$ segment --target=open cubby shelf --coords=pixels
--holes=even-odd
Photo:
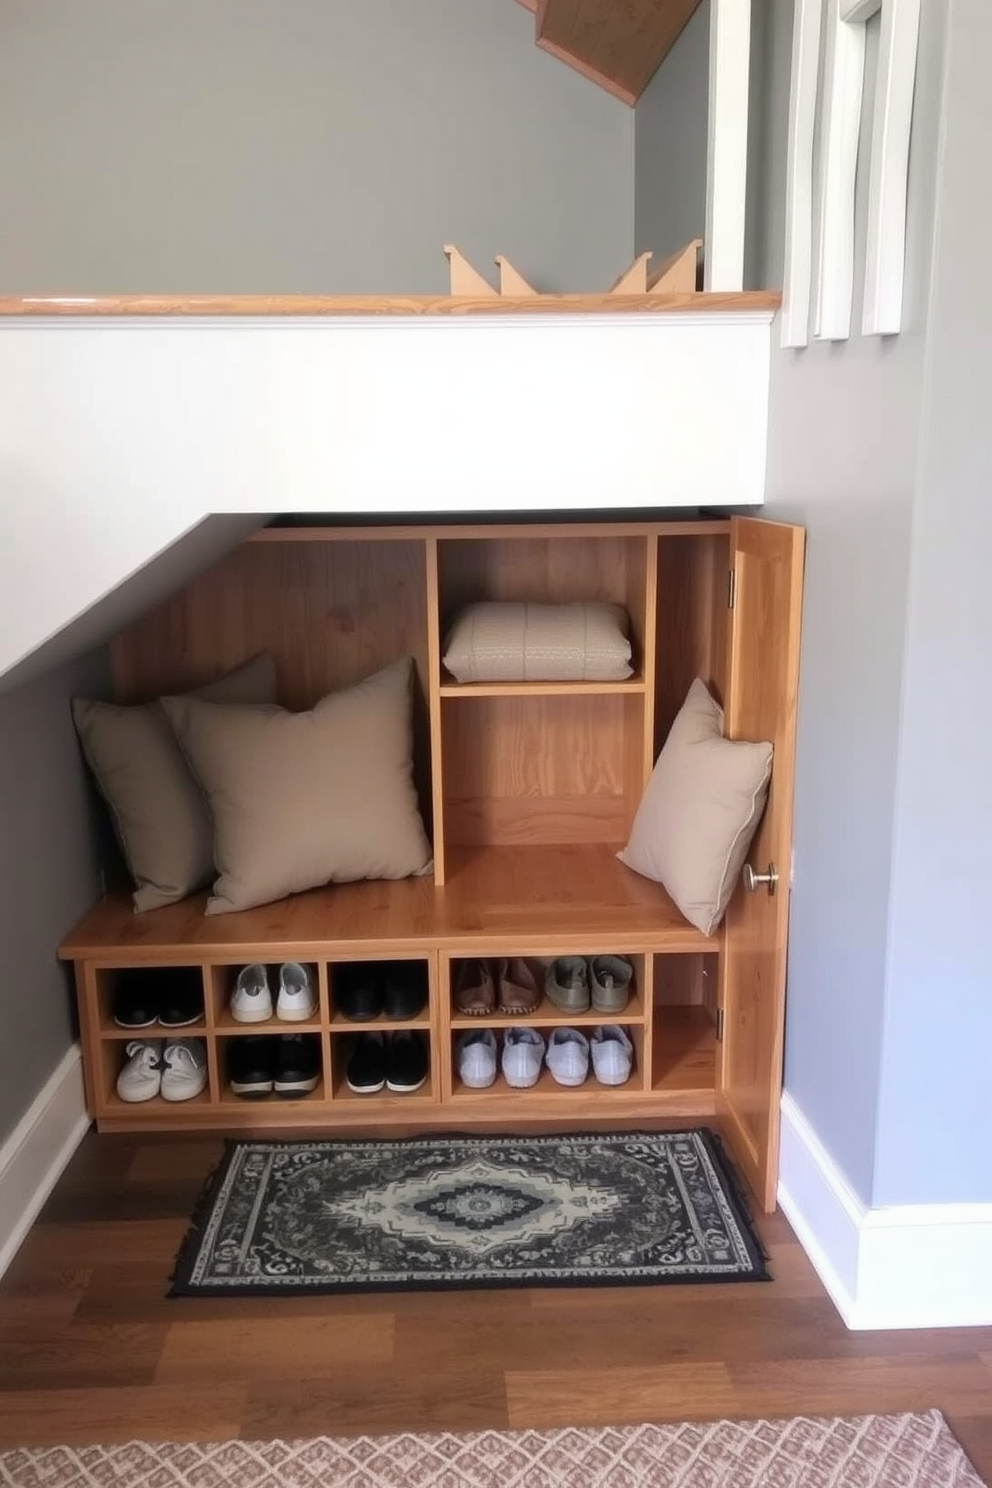
[[[76,967],[88,1107],[102,1130],[319,1131],[540,1123],[573,1127],[601,1121],[722,1115],[730,1142],[763,1203],[773,1194],[784,987],[787,892],[769,907],[737,890],[724,926],[708,937],[690,924],[665,892],[618,861],[656,757],[693,678],[701,676],[723,705],[730,737],[770,739],[776,748],[772,790],[751,861],[788,861],[802,545],[797,528],[735,518],[677,521],[282,527],[259,533],[113,641],[115,696],[124,705],[191,688],[265,650],[276,659],[280,703],[299,710],[406,654],[415,662],[414,777],[433,847],[433,870],[422,878],[338,885],[237,914],[206,916],[204,894],[137,916],[127,895],[107,895],[67,936],[60,953]],[[634,675],[629,681],[457,683],[444,669],[445,635],[455,613],[473,600],[608,601],[627,613]],[[611,1021],[626,1026],[635,1047],[634,1072],[624,1086],[559,1087],[545,1069],[532,1089],[466,1090],[457,1072],[457,1036],[476,1026],[594,1027]],[[592,955],[628,955],[636,971],[633,992],[622,1013],[567,1016],[545,998],[533,1015],[465,1018],[451,1004],[454,966],[469,957]],[[239,1037],[304,1032],[318,1039],[321,1083],[303,1099],[239,1100],[227,1086],[226,1050]],[[122,1102],[114,1087],[128,1038],[201,1037],[208,1047],[209,1087],[191,1102]],[[199,967],[204,989],[204,1017],[186,1030],[121,1030],[112,1021],[115,974],[124,968]],[[335,968],[344,962],[423,959],[430,983],[428,1006],[408,1023],[349,1021],[335,1003]],[[347,1053],[362,1032],[417,1028],[428,1044],[430,1074],[420,1092],[358,1095],[346,1086]],[[307,1023],[239,1024],[229,1013],[230,994],[241,965],[291,961],[309,966],[319,1005]]]

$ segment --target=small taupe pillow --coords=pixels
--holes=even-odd
[[[628,844],[618,855],[628,867],[662,884],[686,919],[708,936],[717,928],[724,914],[764,807],[772,763],[772,744],[731,741],[722,737],[723,713],[701,680],[695,680],[672,726],[636,814]]]
[[[291,713],[277,707],[237,707],[187,697],[164,699],[162,703],[188,760],[206,794],[214,820],[217,879],[205,913],[214,914],[245,909],[328,883],[370,878],[396,879],[426,871],[431,855],[412,778],[412,661],[407,657],[354,686],[328,696],[307,712]]]
[[[632,676],[631,646],[626,633],[627,616],[621,606],[604,602],[576,602],[564,604],[482,601],[469,606],[456,616],[445,639],[443,665],[459,683],[502,681],[622,681]]]
[[[72,713],[86,759],[111,812],[116,835],[135,885],[133,900],[136,912],[147,911],[182,899],[209,881],[213,868],[213,830],[207,805],[158,702],[135,706],[122,706],[76,698],[72,702]],[[276,670],[272,656],[262,655],[191,694],[216,701],[267,703],[275,700]]]

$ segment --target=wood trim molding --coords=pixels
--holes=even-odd
[[[674,294],[537,294],[519,297],[427,296],[390,297],[386,296],[134,295],[84,297],[0,297],[0,318],[63,317],[361,317],[467,317],[479,315],[532,315],[640,314],[742,312],[775,314],[782,301],[778,291]]]

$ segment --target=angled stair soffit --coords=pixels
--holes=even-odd
[[[599,0],[518,0],[519,4],[534,14],[537,45],[629,105],[633,106],[702,0]]]

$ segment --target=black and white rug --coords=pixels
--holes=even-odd
[[[177,1261],[171,1295],[281,1295],[358,1291],[647,1284],[768,1279],[761,1245],[748,1219],[735,1177],[713,1132],[700,1129],[679,1132],[480,1137],[443,1135],[401,1140],[232,1142],[208,1183]]]

